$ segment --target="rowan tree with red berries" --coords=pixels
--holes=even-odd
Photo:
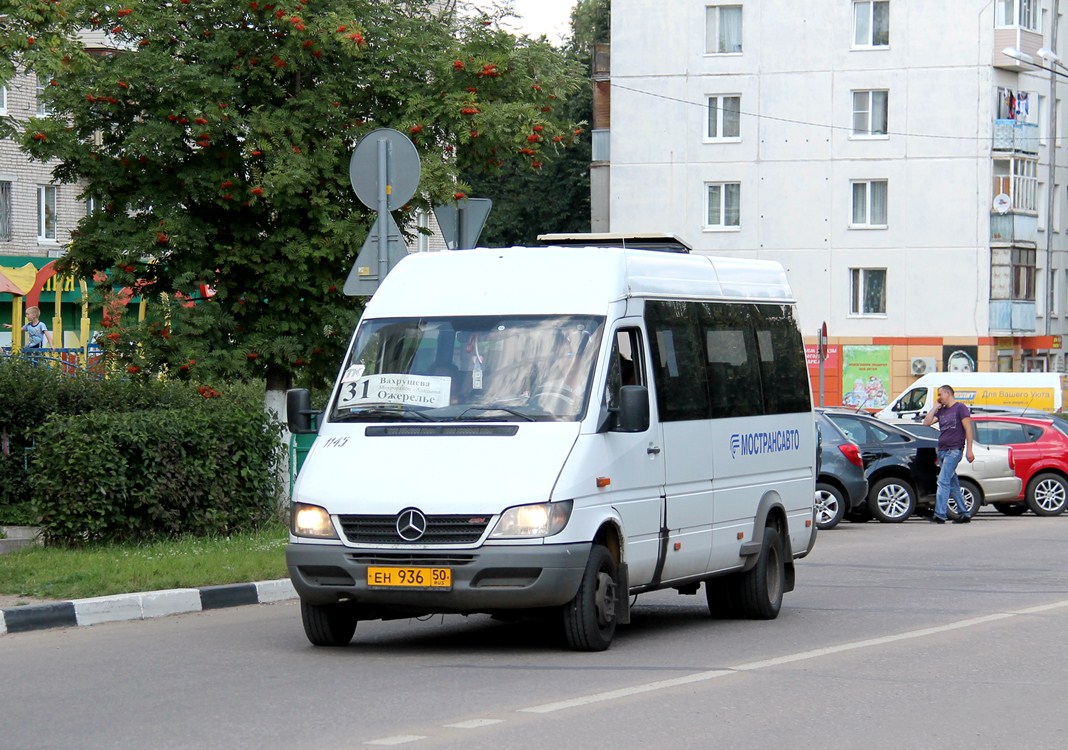
[[[567,121],[557,110],[557,103],[583,84],[583,73],[547,43],[511,35],[499,27],[500,14],[481,14],[426,0],[188,0],[87,3],[82,0],[8,0],[0,28],[0,81],[9,79],[16,67],[34,71],[51,82],[41,93],[53,114],[18,124],[21,147],[34,159],[58,159],[57,181],[82,184],[101,209],[82,219],[61,266],[68,272],[148,297],[149,321],[134,326],[129,313],[111,324],[122,331],[111,354],[143,373],[266,378],[268,391],[281,389],[302,372],[317,380],[332,377],[362,304],[340,292],[374,217],[357,199],[349,183],[348,162],[358,139],[378,128],[391,127],[410,135],[421,156],[420,194],[394,218],[410,227],[414,210],[447,200],[468,188],[456,176],[513,164],[535,169],[569,146],[582,124]],[[103,38],[103,49],[86,49],[86,40]]]

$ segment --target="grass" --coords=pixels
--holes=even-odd
[[[0,555],[0,594],[54,600],[80,599],[115,594],[278,579],[287,576],[284,558],[288,530],[279,523],[255,532],[222,538],[188,538],[134,545],[97,546],[81,549],[48,548],[34,547]]]

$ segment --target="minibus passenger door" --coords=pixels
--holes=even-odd
[[[641,332],[639,328],[625,328],[617,331],[609,362],[603,404],[602,427],[604,456],[602,460],[611,481],[607,498],[622,518],[630,586],[643,585],[654,579],[661,546],[662,504],[664,465],[651,395]],[[640,420],[642,406],[649,418]]]

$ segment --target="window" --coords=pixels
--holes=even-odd
[[[431,235],[430,228],[430,213],[422,209],[418,209],[415,213],[416,223],[416,248],[418,252],[427,252],[430,248],[430,239]]]
[[[740,96],[732,95],[730,96],[708,96],[708,115],[706,139],[713,140],[740,139]]]
[[[652,360],[650,364],[654,379],[659,416],[662,421],[682,421],[708,418],[709,412],[707,374],[702,354],[703,346],[699,339],[695,316],[696,304],[680,301],[647,301],[645,308],[645,316],[650,338]]]
[[[619,393],[623,385],[646,385],[645,372],[642,350],[640,330],[635,327],[617,330],[609,364],[605,395],[605,405],[610,408],[618,407],[620,403]]]
[[[868,180],[866,181],[853,181],[852,186],[852,217],[850,226],[854,228],[885,228],[887,224],[887,180]]]
[[[6,85],[0,85],[0,114],[6,114],[7,108],[7,89]]]
[[[995,159],[993,163],[993,199],[1002,194],[1010,197],[1012,210],[1022,212],[1037,213],[1039,204],[1037,170],[1038,164],[1037,160],[1021,159]]]
[[[50,82],[38,75],[36,79],[37,116],[43,117],[48,116],[53,112],[45,100],[43,94]]]
[[[1034,31],[1038,31],[1038,17],[1036,6],[1036,0],[996,0],[995,15],[995,27],[1012,27],[1017,26]]]
[[[889,45],[889,0],[855,0],[853,5],[854,13],[854,47],[884,47]]]
[[[101,202],[99,197],[91,195],[87,197],[85,202],[86,216],[90,216],[101,208]]]
[[[849,270],[851,275],[851,293],[850,314],[855,316],[876,315],[886,315],[886,269],[876,269],[854,268]]]
[[[713,54],[742,53],[742,5],[737,5],[706,6],[706,53]]]
[[[12,236],[12,214],[11,191],[12,182],[6,181],[0,181],[0,240],[10,240]]]
[[[740,183],[712,183],[707,185],[707,204],[706,227],[715,229],[740,228]]]
[[[38,241],[56,241],[56,186],[38,186]]]
[[[883,90],[853,91],[853,135],[862,136],[887,136],[888,106],[888,91]]]
[[[761,379],[764,402],[764,413],[771,414],[811,411],[812,405],[803,342],[790,306],[765,304],[756,306],[755,318],[757,350],[759,355]]]

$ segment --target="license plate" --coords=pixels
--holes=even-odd
[[[451,568],[419,567],[367,567],[367,583],[369,587],[444,589],[451,589],[452,585]]]

